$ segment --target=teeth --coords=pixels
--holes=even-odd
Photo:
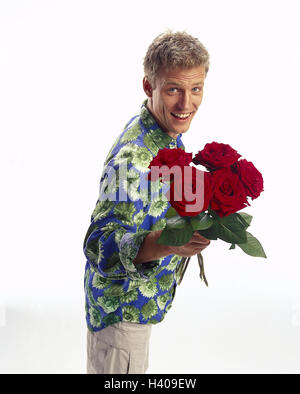
[[[176,116],[182,118],[186,118],[190,116],[190,113],[186,114],[173,114]]]

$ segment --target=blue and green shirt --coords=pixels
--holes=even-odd
[[[146,106],[146,99],[141,108],[140,114],[133,117],[126,126],[112,147],[105,161],[100,183],[99,196],[91,217],[91,222],[85,237],[83,249],[86,259],[84,286],[86,300],[85,305],[87,326],[92,331],[98,331],[116,322],[125,321],[143,324],[155,324],[161,321],[170,308],[175,294],[178,278],[178,270],[181,257],[177,255],[172,255],[144,263],[132,264],[146,235],[153,231],[162,229],[165,224],[165,215],[170,205],[165,195],[169,185],[147,181],[148,166],[153,157],[157,155],[159,149],[168,148],[184,148],[180,134],[174,139],[161,130]]]

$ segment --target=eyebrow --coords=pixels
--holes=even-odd
[[[167,85],[173,85],[180,86],[182,85],[176,82],[172,82],[170,81],[165,84]],[[194,85],[204,85],[203,81],[200,81],[193,84]]]

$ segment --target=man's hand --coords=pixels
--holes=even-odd
[[[200,252],[204,249],[210,244],[210,240],[207,239],[200,235],[197,231],[193,233],[192,239],[186,244],[182,246],[175,246],[161,245],[156,243],[163,230],[157,230],[149,233],[145,238],[136,257],[133,262],[135,264],[152,261],[167,256],[171,254],[176,254],[185,257],[189,257],[196,254]]]
[[[176,254],[183,257],[189,257],[194,255],[200,252],[206,248],[210,243],[210,240],[209,240],[202,236],[196,231],[193,234],[193,236],[190,241],[186,244],[181,246],[169,246],[170,254]]]

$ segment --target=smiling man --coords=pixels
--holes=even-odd
[[[144,90],[149,98],[147,106],[153,116],[162,129],[164,131],[173,138],[176,139],[178,135],[186,132],[202,101],[204,81],[206,76],[205,66],[199,66],[188,69],[182,69],[178,68],[169,71],[163,68],[159,73],[156,79],[156,88],[153,89],[148,77],[144,77],[143,84]]]
[[[196,232],[187,244],[179,247],[162,245],[156,243],[165,224],[165,216],[170,204],[163,193],[152,194],[149,200],[148,185],[143,182],[148,171],[148,165],[161,149],[184,148],[181,138],[188,130],[202,100],[204,83],[209,66],[209,54],[199,40],[184,32],[166,32],[157,37],[149,47],[144,60],[144,69],[143,88],[148,98],[143,103],[139,114],[131,118],[106,157],[100,183],[100,192],[84,242],[84,252],[87,260],[85,270],[86,320],[88,329],[87,342],[87,373],[96,373],[126,374],[145,373],[148,368],[149,354],[149,342],[152,326],[162,321],[172,305],[179,277],[181,256],[188,257],[201,252],[210,242]]]

